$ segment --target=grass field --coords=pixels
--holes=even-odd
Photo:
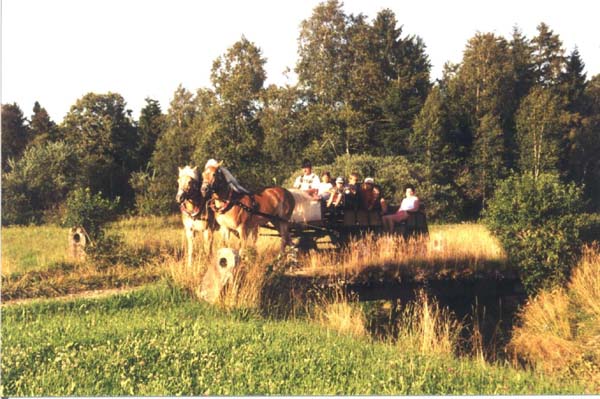
[[[1,240],[2,275],[6,276],[16,273],[24,273],[30,271],[40,271],[47,270],[57,263],[73,262],[68,256],[68,228],[51,225],[44,225],[40,226],[16,226],[2,227]],[[144,218],[128,218],[109,224],[107,229],[107,233],[119,233],[123,238],[126,244],[135,247],[151,247],[157,250],[171,252],[182,249],[182,231],[180,217],[146,217]]]
[[[66,257],[67,230],[50,226],[2,228],[2,348],[0,393],[4,396],[103,395],[241,395],[264,394],[306,395],[329,394],[577,394],[598,392],[597,307],[597,284],[583,283],[598,280],[599,249],[592,250],[573,285],[573,294],[549,293],[523,310],[524,323],[510,349],[515,352],[502,363],[486,361],[481,344],[460,342],[461,321],[423,296],[394,319],[394,339],[369,332],[380,309],[349,301],[342,293],[335,298],[326,296],[314,303],[296,303],[293,295],[278,293],[277,277],[283,273],[350,277],[378,267],[416,274],[441,273],[446,278],[511,270],[500,245],[481,224],[430,226],[430,240],[407,243],[392,237],[365,238],[338,252],[313,252],[290,259],[278,257],[278,238],[261,237],[255,250],[245,251],[241,267],[215,307],[199,301],[202,277],[214,258],[200,253],[191,267],[185,266],[180,219],[174,218],[131,218],[112,223],[108,231],[121,234],[130,254],[152,254],[141,263],[100,266],[88,262],[74,263]],[[76,292],[117,287],[140,288],[105,298],[60,299],[5,304],[6,299],[48,298]],[[511,362],[519,357],[541,371],[529,372]],[[564,352],[554,360],[544,354],[558,342]],[[275,315],[285,315],[285,320],[275,320]],[[590,307],[590,313],[581,311],[582,306]]]
[[[274,321],[255,316],[252,311],[226,312],[191,299],[181,291],[163,283],[126,294],[102,299],[15,305],[3,308],[2,339],[3,348],[1,396],[54,396],[59,395],[94,396],[141,395],[251,395],[255,394],[326,395],[509,394],[585,393],[585,388],[576,382],[514,369],[505,365],[491,365],[475,360],[454,358],[448,355],[424,354],[413,347],[397,343],[373,341],[365,337],[342,335],[313,322],[300,320]]]

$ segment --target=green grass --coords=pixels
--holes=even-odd
[[[55,263],[67,261],[68,234],[68,229],[50,225],[42,226],[18,226],[2,227],[1,236],[2,275],[9,275],[17,272],[21,273],[34,270],[46,270]]]
[[[495,394],[585,393],[584,388],[573,382],[517,370],[507,366],[493,366],[465,359],[455,359],[448,356],[422,355],[405,346],[337,335],[314,324],[299,320],[283,321],[266,320],[243,310],[228,313],[190,299],[185,294],[162,283],[123,295],[103,299],[43,302],[3,307],[2,323],[1,396],[39,396],[74,395],[78,396],[117,395],[238,395],[271,394],[296,395],[336,394],[340,395]]]
[[[2,275],[9,276],[16,273],[21,274],[32,271],[45,271],[51,269],[57,264],[73,261],[68,256],[68,229],[54,225],[44,225],[40,226],[16,226],[2,227],[1,236]],[[132,217],[108,224],[107,233],[120,233],[125,243],[133,248],[147,247],[157,251],[173,252],[181,249],[183,232],[180,217]]]

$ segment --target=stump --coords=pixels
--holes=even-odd
[[[214,304],[218,299],[224,287],[233,274],[233,270],[239,265],[240,260],[239,251],[229,248],[221,248],[217,253],[217,261],[213,264],[209,266],[207,271],[204,276],[201,286],[200,298]]]
[[[80,261],[85,260],[86,256],[85,248],[87,243],[87,235],[83,227],[74,227],[69,230],[68,237],[69,246],[68,247],[69,256],[73,259]]]

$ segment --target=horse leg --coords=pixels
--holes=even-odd
[[[275,228],[276,228],[280,235],[281,239],[281,246],[280,250],[284,254],[286,245],[290,245],[289,228],[289,223],[285,222],[277,221],[278,222],[273,222]]]
[[[187,249],[187,263],[188,267],[192,267],[193,255],[194,231],[193,226],[188,226],[190,227],[186,227]]]
[[[204,230],[203,231],[203,235],[204,249],[208,256],[210,256],[212,252],[213,240],[213,233],[209,226],[205,226]]]
[[[281,238],[281,253],[285,252],[285,249],[287,245],[291,245],[291,242],[289,232],[289,223],[285,222],[280,222],[279,225],[279,230],[278,228]]]

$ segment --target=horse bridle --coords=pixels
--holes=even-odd
[[[199,203],[200,202],[201,202],[198,197],[202,196],[201,195],[200,188],[200,183],[198,180],[192,179],[188,187],[188,189],[183,191],[179,202],[181,205],[184,201],[188,200],[195,201],[197,198]],[[195,197],[194,193],[198,193]]]

